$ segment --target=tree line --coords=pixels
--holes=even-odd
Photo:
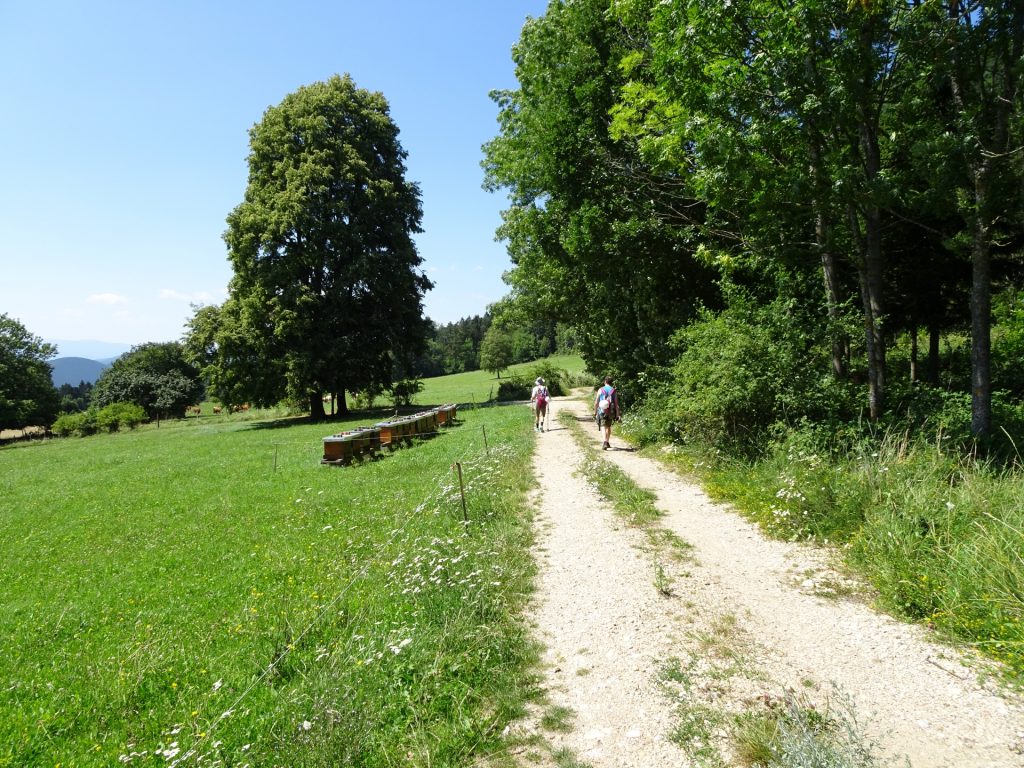
[[[113,362],[95,383],[64,384],[54,389],[50,361],[58,351],[29,332],[20,322],[0,315],[0,428],[7,429],[54,425],[60,415],[96,413],[116,404],[138,405],[141,419],[183,418],[187,409],[209,396],[216,398],[216,382],[206,378],[189,346],[195,343],[186,332],[181,341],[139,344]],[[513,326],[508,318],[495,322],[490,312],[445,324],[428,322],[425,350],[411,365],[415,377],[430,377],[477,370],[498,360],[502,368],[547,354],[554,345],[553,328]],[[195,307],[194,317],[210,314],[206,307]],[[503,347],[497,357],[488,345]],[[224,405],[241,405],[239,401]]]
[[[507,190],[511,202],[499,231],[511,254],[510,299],[573,327],[590,368],[622,375],[638,393],[660,392],[664,403],[686,410],[666,389],[694,394],[717,386],[719,398],[760,399],[767,410],[794,420],[835,416],[878,423],[905,408],[923,387],[962,392],[970,398],[970,432],[977,437],[993,434],[993,393],[1022,394],[1017,366],[1024,215],[1024,70],[1024,6],[1016,2],[855,0],[802,0],[782,5],[764,0],[553,0],[542,17],[528,21],[513,52],[519,88],[492,94],[499,108],[499,133],[484,149],[487,186]],[[724,433],[752,426],[720,402],[715,417]],[[770,368],[778,377],[753,385]]]

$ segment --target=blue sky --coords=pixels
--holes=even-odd
[[[416,238],[424,267],[437,287],[426,296],[426,314],[441,324],[479,313],[507,292],[500,275],[510,266],[503,244],[493,241],[505,197],[482,190],[481,145],[497,134],[496,107],[487,93],[516,85],[510,51],[527,17],[543,15],[548,0],[413,0],[253,2],[19,2],[0,0],[0,232],[0,312],[20,320],[30,332],[47,340],[91,339],[126,344],[179,339],[193,303],[221,303],[231,274],[222,238],[226,215],[242,200],[247,178],[248,130],[267,110],[302,85],[348,72],[359,87],[384,93],[408,155],[408,178],[421,184],[425,232]]]

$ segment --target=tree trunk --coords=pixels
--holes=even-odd
[[[840,323],[838,283],[835,253],[826,247],[821,253],[823,277],[825,283],[827,310],[831,328],[832,371],[838,380],[846,380],[848,373],[846,362],[848,351],[848,346],[845,336],[840,330]]]
[[[862,229],[859,215],[852,203],[847,206],[851,229],[858,243],[859,255],[858,272],[862,305],[868,373],[869,419],[876,422],[884,412],[886,384],[885,361],[885,346],[881,326],[883,302],[882,291],[882,258],[880,232],[880,219],[877,208],[869,207]]]
[[[995,47],[985,84],[978,81],[969,64],[965,65],[963,57],[978,49],[955,44],[950,51],[954,65],[950,77],[951,92],[960,117],[962,134],[973,137],[973,157],[968,157],[967,168],[973,190],[966,219],[972,223],[971,345],[972,433],[976,438],[990,435],[992,426],[991,347],[991,267],[992,225],[1000,216],[1000,201],[993,200],[992,183],[1020,147],[1014,147],[1010,126],[1012,113],[1017,107],[1020,82],[1017,67],[1024,48],[1024,12],[1018,3],[1011,6],[1013,12],[997,17],[994,31]],[[955,26],[976,31],[971,4],[950,0],[949,17]],[[985,86],[993,86],[991,94]]]
[[[879,93],[877,62],[873,50],[880,31],[878,18],[872,16],[870,22],[863,25],[859,33],[859,45],[863,63],[863,73],[855,91],[855,102],[857,113],[856,135],[851,135],[851,156],[863,166],[862,200],[851,199],[847,204],[848,217],[858,252],[858,271],[863,309],[868,371],[870,420],[877,421],[884,412],[886,391],[885,344],[882,328],[884,313],[881,209],[875,199],[873,188],[881,175],[882,161],[878,137],[881,104]]]
[[[971,330],[971,362],[972,406],[971,431],[976,438],[990,435],[992,425],[991,350],[991,260],[988,228],[979,212],[974,229],[974,239],[972,251]],[[976,183],[976,195],[979,209],[983,210],[987,195],[984,175],[980,173]]]
[[[821,149],[813,138],[810,149],[811,161],[811,172],[815,182],[816,192],[812,202],[815,218],[815,231],[816,245],[820,253],[831,341],[833,374],[840,380],[845,380],[847,376],[846,357],[847,347],[846,340],[840,329],[840,302],[838,282],[837,265],[831,242],[831,228],[828,218],[822,188],[824,184],[823,173],[821,166]]]
[[[337,415],[344,417],[349,415],[349,410],[347,404],[345,391],[344,389],[340,389],[336,396],[337,408]]]
[[[910,333],[911,348],[910,365],[910,381],[915,383],[919,380],[918,361],[918,328],[915,323],[911,328]]]
[[[940,333],[937,321],[932,321],[929,325],[928,381],[935,386],[939,386],[939,367],[940,345]]]
[[[310,418],[314,421],[324,421],[326,417],[323,404],[322,395],[318,392],[309,392],[310,414]]]

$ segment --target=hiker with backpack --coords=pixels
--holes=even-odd
[[[619,401],[611,376],[605,376],[604,385],[598,389],[594,402],[595,414],[599,430],[603,428],[604,433],[603,450],[610,450],[611,423],[620,418]]]
[[[547,413],[547,409],[550,398],[549,392],[542,377],[538,377],[532,390],[531,395],[531,401],[534,407],[535,423],[535,431],[544,432],[543,423]]]

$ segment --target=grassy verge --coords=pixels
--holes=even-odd
[[[190,420],[114,435],[14,446],[0,450],[0,632],[6,641],[0,664],[0,765],[228,764],[312,766],[422,764],[469,765],[473,755],[499,747],[498,735],[533,689],[527,670],[534,653],[516,617],[532,577],[525,501],[532,436],[520,413],[508,408],[461,412],[462,425],[374,462],[343,468],[319,466],[322,436],[339,428],[291,421]],[[452,465],[462,462],[468,503],[466,524]]]

